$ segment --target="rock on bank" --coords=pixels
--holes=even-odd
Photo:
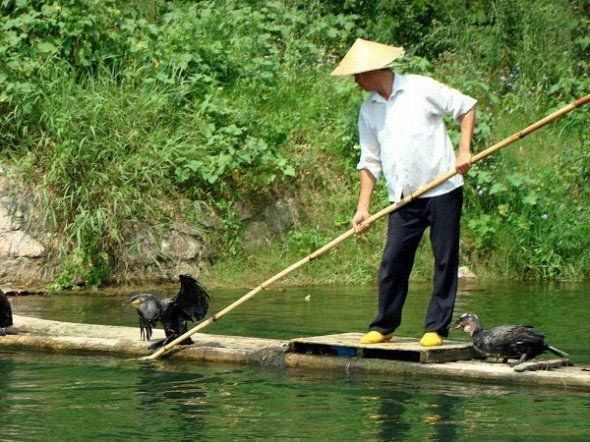
[[[0,165],[0,288],[7,292],[21,292],[43,290],[53,279],[60,264],[59,252],[60,241],[54,232],[48,232],[44,226],[40,198],[37,190],[23,184],[16,171],[5,165]],[[204,241],[200,234],[188,226],[178,224],[170,227],[158,236],[146,231],[133,232],[126,236],[122,253],[122,266],[113,272],[114,282],[125,280],[136,282],[160,282],[175,280],[179,273],[199,274],[201,270],[204,251]],[[79,280],[78,285],[84,285],[85,281]]]
[[[64,256],[60,251],[65,246],[55,232],[50,232],[43,220],[42,207],[38,189],[24,185],[16,170],[0,163],[0,288],[7,292],[20,292],[44,290],[54,279]],[[112,271],[110,283],[132,283],[136,284],[176,282],[178,274],[187,273],[197,276],[201,273],[206,262],[215,259],[221,246],[211,239],[214,231],[223,231],[223,222],[213,211],[204,212],[200,228],[180,220],[166,227],[153,228],[141,226],[124,234],[124,243],[117,252],[117,265]],[[257,251],[264,247],[271,236],[279,234],[297,223],[299,214],[294,200],[277,197],[267,203],[264,210],[259,211],[244,207],[239,208],[240,221],[245,226],[243,246],[245,250]],[[78,277],[77,285],[84,285],[85,281]],[[255,229],[263,229],[262,234]]]

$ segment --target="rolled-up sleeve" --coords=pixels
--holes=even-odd
[[[477,100],[454,89],[432,79],[431,87],[426,89],[427,93],[426,99],[432,106],[432,113],[439,115],[451,115],[457,123],[460,123],[460,118],[472,109],[477,102]]]
[[[380,148],[378,141],[372,129],[369,124],[366,110],[363,106],[359,114],[358,127],[360,151],[361,151],[360,160],[356,167],[359,170],[365,169],[371,173],[376,180],[378,180],[381,174],[382,169],[381,165]]]

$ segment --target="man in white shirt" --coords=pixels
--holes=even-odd
[[[404,53],[404,49],[358,39],[331,75],[354,75],[356,83],[364,90],[372,93],[361,107],[358,124],[361,155],[357,168],[360,172],[360,191],[356,213],[351,221],[358,234],[369,228],[362,222],[370,217],[370,202],[375,183],[382,173],[385,177],[390,201],[395,203],[454,167],[459,174],[389,215],[388,236],[379,273],[379,307],[377,316],[369,327],[370,331],[360,339],[363,344],[374,344],[388,341],[401,322],[401,315],[416,250],[425,229],[430,226],[430,236],[435,262],[433,291],[425,323],[425,333],[420,342],[424,346],[439,346],[448,334],[456,296],[459,252],[459,232],[462,203],[462,176],[471,166],[471,141],[475,120],[475,108],[476,100],[425,76],[394,74],[390,69]],[[445,115],[451,115],[460,126],[461,136],[456,157],[443,120]]]

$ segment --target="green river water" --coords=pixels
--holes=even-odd
[[[147,363],[103,356],[74,356],[38,353],[0,352],[0,440],[240,440],[245,439],[302,440],[590,440],[590,394],[566,389],[530,387],[333,371],[297,370],[274,367],[220,365],[170,361]],[[210,333],[276,338],[286,338],[365,330],[377,307],[374,288],[312,287],[265,291],[205,330]],[[519,323],[530,324],[547,333],[547,342],[568,352],[575,363],[590,365],[590,284],[484,284],[459,291],[455,315],[468,311],[477,312],[484,324]],[[15,313],[66,321],[136,326],[137,320],[133,309],[122,309],[119,303],[129,295],[100,293],[10,298]],[[429,297],[429,284],[412,284],[406,305],[400,335],[421,336],[424,316]],[[218,311],[247,290],[216,290],[212,292],[211,312]],[[160,296],[173,295],[175,287],[151,289]],[[451,332],[454,339],[467,339],[467,335]]]

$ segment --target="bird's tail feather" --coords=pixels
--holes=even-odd
[[[557,355],[563,357],[568,357],[569,355],[565,352],[554,347],[550,345],[548,345],[548,350]]]

